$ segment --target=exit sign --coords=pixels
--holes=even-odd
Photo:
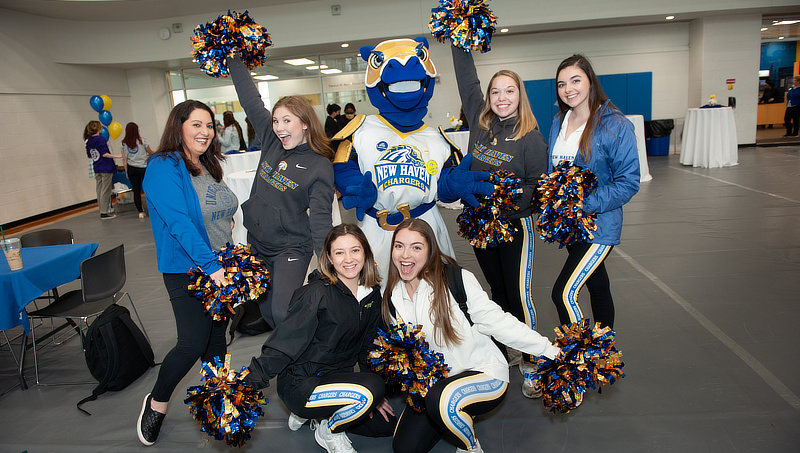
[[[726,84],[731,84],[735,83],[736,80],[734,79],[727,79],[726,82]]]

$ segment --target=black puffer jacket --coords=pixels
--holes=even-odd
[[[246,380],[257,388],[268,387],[270,379],[277,375],[277,393],[283,400],[287,394],[299,392],[306,398],[310,396],[322,376],[334,372],[352,372],[357,361],[362,370],[368,370],[368,357],[381,320],[381,302],[380,287],[376,285],[368,296],[359,301],[341,281],[335,284],[322,277],[318,270],[309,277],[310,282],[294,292],[286,319],[274,330],[262,347],[261,356],[253,358],[249,367],[251,373]]]

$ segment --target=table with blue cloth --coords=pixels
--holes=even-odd
[[[23,269],[11,271],[5,258],[0,260],[0,324],[0,330],[6,330],[22,325],[24,330],[21,348],[19,374],[21,388],[26,389],[23,372],[25,354],[29,325],[25,307],[33,300],[51,289],[73,281],[80,276],[80,265],[82,261],[94,255],[98,245],[94,243],[77,243],[71,244],[36,247],[25,247],[21,249]]]

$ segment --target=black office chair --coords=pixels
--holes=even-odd
[[[81,332],[81,347],[86,348],[83,343],[86,330],[88,330],[88,318],[99,316],[107,308],[126,295],[147,339],[149,338],[130,295],[126,292],[120,292],[125,283],[126,279],[124,252],[124,244],[113,249],[85,260],[81,264],[81,289],[68,292],[46,307],[27,314],[31,320],[38,318],[64,318],[78,321],[77,329]],[[35,333],[31,329],[37,385],[46,385],[40,383]]]

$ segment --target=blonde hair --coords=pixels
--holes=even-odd
[[[500,76],[506,76],[512,79],[518,88],[519,96],[519,101],[517,115],[517,123],[509,140],[517,140],[533,130],[538,129],[538,123],[532,111],[528,97],[523,83],[519,75],[513,71],[507,70],[501,70],[494,74],[490,80],[486,93],[483,106],[479,118],[479,126],[485,130],[491,130],[491,125],[493,121],[497,116],[491,109],[491,105],[490,96],[494,80]]]

